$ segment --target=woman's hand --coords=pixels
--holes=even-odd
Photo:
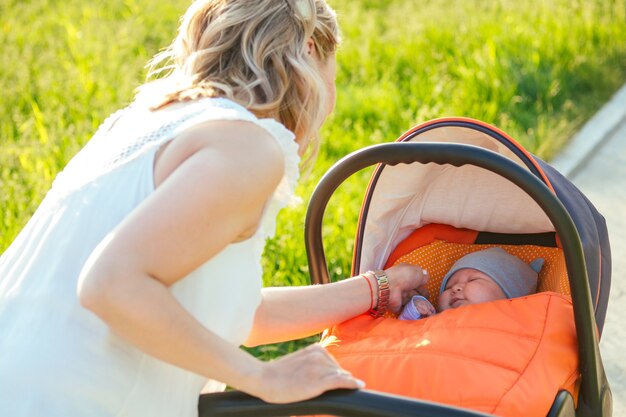
[[[406,264],[398,264],[384,271],[388,278],[390,290],[390,297],[388,309],[397,315],[400,312],[403,305],[410,301],[412,297],[424,291],[424,286],[430,278],[427,271],[417,266]]]
[[[305,400],[316,397],[326,391],[336,389],[359,389],[364,387],[364,383],[352,376],[349,372],[342,370],[332,356],[320,345],[314,344],[270,362],[263,362],[259,372],[247,380],[244,385],[236,387],[269,403],[287,403]]]

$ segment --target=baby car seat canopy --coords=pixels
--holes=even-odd
[[[353,263],[353,274],[383,267],[395,247],[417,229],[429,224],[443,224],[463,229],[504,234],[538,234],[555,231],[554,227],[541,207],[525,192],[507,179],[482,168],[471,165],[458,166],[429,163],[416,164],[380,165],[374,173],[365,196],[358,227]],[[430,121],[409,130],[397,142],[426,142],[466,144],[490,150],[504,156],[532,173],[554,191],[574,221],[582,241],[596,321],[601,332],[604,322],[610,284],[610,253],[605,220],[575,186],[550,166],[527,151],[507,134],[492,126],[476,120],[465,118],[447,118]]]

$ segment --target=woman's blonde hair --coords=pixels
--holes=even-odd
[[[327,112],[327,89],[319,71],[319,65],[307,51],[306,42],[312,39],[318,57],[324,62],[333,54],[340,42],[335,13],[323,0],[196,0],[183,16],[177,37],[167,49],[155,56],[149,64],[149,77],[165,73],[178,81],[167,89],[153,108],[160,108],[171,103],[192,100],[202,97],[226,97],[242,105],[259,117],[270,117],[278,120],[295,133],[303,148],[309,148],[309,160],[313,159],[319,147],[318,131]]]

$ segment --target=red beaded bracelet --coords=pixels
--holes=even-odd
[[[369,312],[371,312],[373,310],[374,298],[372,286],[367,274],[362,274],[361,277],[363,277],[367,283],[369,288],[370,294],[370,305],[368,311]]]

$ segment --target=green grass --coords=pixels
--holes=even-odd
[[[626,80],[626,0],[553,1],[401,0],[333,1],[341,20],[344,43],[339,53],[338,98],[336,110],[322,131],[324,142],[315,170],[298,188],[305,204],[282,212],[277,237],[269,243],[264,261],[266,285],[300,285],[308,282],[302,230],[306,203],[318,178],[332,163],[349,152],[371,144],[391,141],[413,125],[431,118],[456,115],[476,118],[498,126],[544,159],[550,159],[571,136]],[[0,205],[2,209],[0,252],[7,248],[41,200],[56,174],[89,138],[99,123],[112,111],[127,104],[145,75],[143,64],[173,37],[186,2],[149,2],[145,0],[113,0],[103,3],[74,0],[1,0],[0,5],[0,52],[4,62],[0,68]],[[355,223],[367,178],[366,172],[344,184],[330,204],[324,230],[331,273],[336,277],[349,274]],[[302,341],[253,349],[254,353],[266,359],[293,349]]]

